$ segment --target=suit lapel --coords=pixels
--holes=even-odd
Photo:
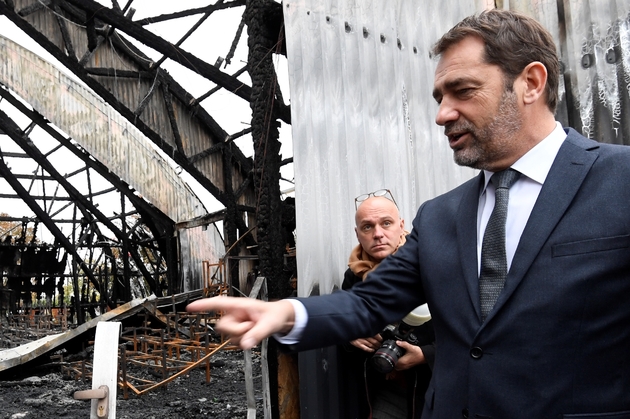
[[[587,149],[597,148],[596,142],[584,138],[571,129],[567,138],[561,147],[542,188],[519,242],[507,279],[505,287],[496,304],[497,309],[507,301],[523,279],[529,268],[574,198],[590,169],[598,156],[598,152],[588,152]],[[487,319],[486,325],[490,319],[498,310],[493,310]]]
[[[470,183],[471,187],[467,188],[460,203],[457,215],[457,239],[458,251],[462,268],[462,273],[468,290],[471,303],[479,318],[480,316],[480,309],[478,279],[477,248],[477,214],[479,202],[479,196],[482,189],[484,178],[483,172],[480,172],[475,181]]]

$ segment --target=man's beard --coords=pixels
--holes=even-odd
[[[492,121],[486,125],[478,128],[468,121],[464,120],[448,127],[448,131],[467,131],[473,139],[466,147],[454,151],[454,159],[456,164],[477,169],[489,169],[493,163],[507,155],[513,147],[514,134],[520,130],[522,124],[521,117],[517,104],[517,97],[513,90],[504,90],[502,97]]]

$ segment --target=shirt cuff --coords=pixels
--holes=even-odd
[[[308,320],[308,315],[306,309],[302,303],[295,299],[285,299],[293,304],[294,312],[294,326],[286,335],[274,334],[273,336],[280,344],[291,345],[298,343],[301,337]]]

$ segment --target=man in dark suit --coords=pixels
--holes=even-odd
[[[420,206],[405,246],[381,263],[370,279],[347,291],[319,297],[266,303],[243,299],[216,298],[192,303],[190,310],[226,310],[219,327],[243,347],[250,347],[271,333],[297,350],[323,346],[371,333],[425,301],[429,304],[434,323],[437,350],[432,380],[427,392],[423,418],[600,418],[630,419],[630,148],[590,141],[573,130],[562,130],[554,117],[558,94],[559,64],[551,35],[534,20],[512,12],[492,10],[464,19],[440,39],[432,52],[439,57],[433,93],[440,106],[435,122],[443,126],[457,163],[482,170],[478,177]],[[493,185],[506,169],[515,183]],[[508,214],[497,231],[494,211]],[[499,236],[504,243],[495,245]]]

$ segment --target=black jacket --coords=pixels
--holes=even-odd
[[[386,388],[390,391],[403,394],[407,404],[406,409],[408,419],[418,419],[421,415],[424,403],[424,395],[428,387],[431,376],[431,371],[435,357],[435,350],[433,326],[431,320],[413,330],[427,360],[427,364],[419,365],[408,370],[395,372],[389,380],[381,373],[374,369],[372,362],[373,355],[357,348],[348,343],[340,346],[339,350],[340,370],[342,377],[342,396],[346,403],[347,407],[346,417],[368,418],[376,395]],[[341,289],[347,290],[363,280],[347,268]]]

